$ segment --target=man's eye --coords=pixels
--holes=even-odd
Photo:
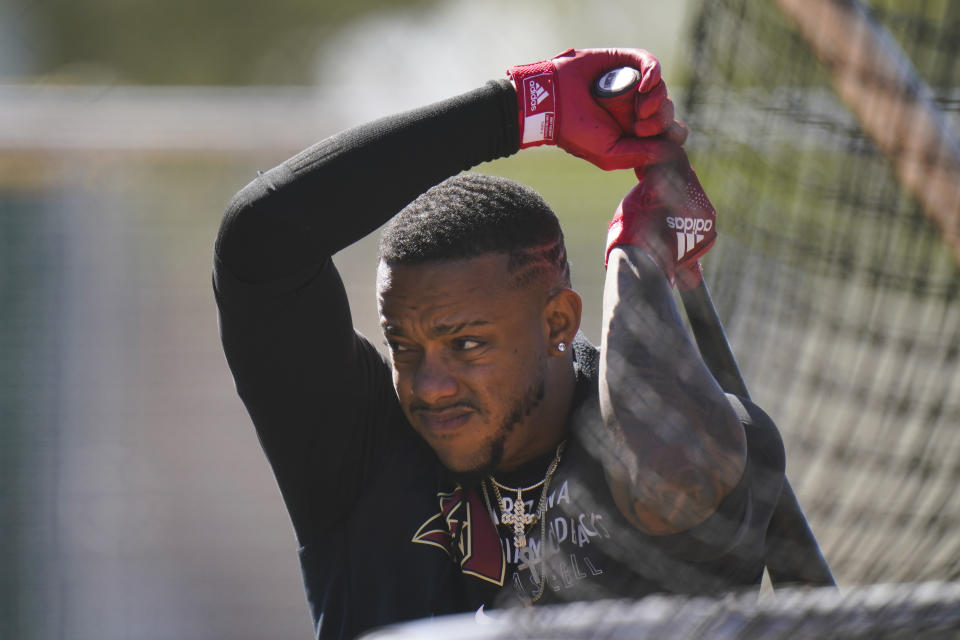
[[[409,346],[404,344],[392,341],[387,341],[386,344],[390,351],[394,353],[402,353],[407,352],[411,350]]]
[[[455,342],[457,349],[462,351],[466,351],[478,348],[484,344],[481,341],[473,339],[467,338],[457,339]]]

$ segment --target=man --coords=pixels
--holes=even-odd
[[[510,78],[430,106],[350,130],[321,142],[261,176],[240,192],[227,210],[216,246],[214,277],[224,348],[238,388],[277,478],[297,536],[304,580],[318,638],[351,637],[377,625],[432,615],[495,607],[666,592],[715,593],[760,583],[764,531],[783,478],[783,449],[772,423],[751,404],[739,415],[707,371],[683,329],[669,285],[697,281],[697,259],[715,237],[705,232],[678,251],[669,223],[688,216],[712,223],[712,211],[678,144],[684,140],[653,57],[643,50],[571,50],[551,60],[510,69]],[[605,169],[636,168],[641,181],[624,200],[611,228],[603,316],[603,341],[599,352],[578,335],[582,302],[571,287],[562,234],[556,218],[538,195],[512,181],[458,172],[536,144],[554,144]],[[377,287],[381,323],[390,351],[389,363],[353,328],[344,290],[330,256],[389,220],[378,255]],[[641,70],[629,122],[619,124],[594,99],[590,89],[600,74],[625,65]]]

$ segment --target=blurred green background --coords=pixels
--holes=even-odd
[[[221,353],[209,275],[214,237],[226,202],[249,179],[318,139],[371,118],[472,89],[517,63],[537,61],[571,46],[642,46],[660,56],[670,85],[683,92],[688,3],[645,0],[598,2],[329,2],[280,0],[270,3],[168,0],[88,0],[83,2],[7,0],[0,5],[0,638],[311,638],[291,526]],[[534,150],[479,169],[509,175],[535,187],[553,204],[565,225],[576,285],[587,301],[586,332],[596,341],[605,225],[633,175],[603,173],[554,149]],[[360,330],[375,337],[372,237],[338,256]]]

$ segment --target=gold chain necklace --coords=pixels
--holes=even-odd
[[[526,547],[526,525],[536,523],[539,519],[541,532],[540,561],[541,569],[538,584],[538,589],[529,604],[536,602],[542,597],[546,584],[546,576],[542,569],[546,552],[546,521],[544,517],[547,505],[547,499],[550,482],[559,464],[565,445],[565,441],[558,445],[555,456],[548,467],[544,479],[527,487],[514,489],[500,483],[490,474],[488,478],[495,494],[500,512],[499,522],[513,527],[515,547],[519,549]],[[522,492],[535,489],[542,485],[542,487],[535,514],[527,514]],[[507,491],[517,491],[512,510],[508,510],[500,491],[501,487]],[[481,484],[488,509],[493,513],[486,487],[485,480]],[[531,566],[531,570],[535,577],[538,572]],[[531,558],[533,554],[523,553],[526,558]]]

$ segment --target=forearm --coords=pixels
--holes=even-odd
[[[502,81],[422,108],[359,126],[320,142],[260,176],[235,196],[225,215],[215,249],[224,267],[244,282],[262,282],[289,275],[320,262],[376,229],[422,192],[446,178],[485,161],[513,154],[518,148],[516,97],[509,83]]]
[[[600,399],[605,425],[617,445],[605,462],[612,489],[621,511],[638,528],[650,534],[668,534],[686,530],[707,519],[741,479],[746,461],[746,447],[743,429],[725,396],[701,360],[684,327],[667,281],[655,263],[641,250],[628,245],[615,248],[610,254],[604,294],[600,379]]]

